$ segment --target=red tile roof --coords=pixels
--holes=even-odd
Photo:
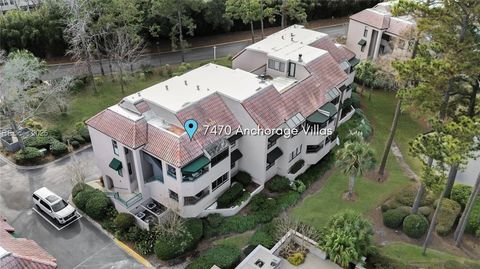
[[[149,110],[150,110],[150,108],[147,102],[143,101],[140,102],[135,104],[135,106],[139,112],[143,114],[144,113]]]
[[[390,15],[388,14],[383,14],[380,12],[375,11],[371,9],[365,9],[349,17],[352,19],[363,23],[379,29],[384,29],[388,28],[390,21]]]
[[[3,227],[11,227],[2,219],[0,219],[2,229],[0,229],[0,246],[7,251],[11,253],[11,255],[0,259],[0,268],[13,269],[21,268],[36,269],[52,269],[57,268],[56,259],[38,245],[35,241],[22,238],[14,238],[8,231],[3,229]]]
[[[285,108],[285,104],[283,99],[280,93],[272,86],[271,86],[249,98],[245,100],[242,104],[247,111],[253,119],[260,127],[265,128],[275,128],[282,124],[285,120],[289,119],[287,110]]]
[[[143,150],[177,167],[182,167],[199,156],[203,153],[201,145],[195,140],[190,141],[187,135],[183,135],[179,137],[162,129],[160,129],[148,124],[148,142]]]
[[[392,17],[390,21],[389,28],[388,26],[387,32],[398,36],[403,36],[408,35],[409,31],[413,30],[414,26],[414,25],[410,23],[400,19]]]
[[[331,40],[329,36],[326,36],[309,45],[311,46],[328,51],[337,62],[339,63],[350,60],[351,59],[355,57],[355,54],[343,46],[341,46],[337,47],[335,43]]]
[[[115,112],[109,109],[106,109],[88,120],[86,123],[89,126],[101,132],[119,142],[127,146],[132,148],[136,148],[146,143],[146,135],[147,125],[145,120],[141,119],[137,121],[134,121]],[[118,130],[122,130],[121,132]]]

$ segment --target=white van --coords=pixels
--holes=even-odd
[[[59,196],[54,193],[45,187],[42,187],[33,193],[32,197],[36,208],[44,212],[54,219],[60,224],[64,224],[68,222],[76,217],[76,209]]]

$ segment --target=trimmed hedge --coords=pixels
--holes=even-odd
[[[442,204],[437,217],[437,224],[435,228],[438,235],[445,236],[450,232],[454,225],[457,218],[461,212],[461,207],[459,203],[455,201],[450,199],[444,198],[442,200]],[[438,204],[438,199],[434,204],[435,208]]]
[[[46,132],[47,132],[48,136],[60,141],[62,140],[62,134],[60,130],[61,129],[55,128],[48,128]]]
[[[45,136],[44,135],[40,136],[35,136],[26,138],[24,142],[26,147],[31,147],[39,149],[46,148],[47,150],[49,149],[51,144],[55,139],[49,136]]]
[[[221,246],[213,247],[202,254],[186,267],[188,269],[206,269],[211,268],[214,264],[223,269],[232,269],[241,262],[241,250],[234,246]]]
[[[39,161],[43,156],[43,153],[38,150],[37,148],[31,147],[25,147],[25,148],[16,152],[14,158],[16,162],[22,164],[31,163],[35,163]]]
[[[263,193],[259,193],[258,195],[254,196],[251,200],[249,205],[252,212],[255,212],[270,211],[274,209],[276,205],[275,204],[275,200],[272,198],[266,197],[268,196]]]
[[[396,201],[403,205],[408,206],[412,206],[415,200],[418,190],[418,188],[414,186],[408,186],[401,190],[395,197]],[[432,195],[425,193],[422,197],[420,204],[422,206],[431,205],[434,201],[434,199]]]
[[[450,198],[455,201],[459,203],[461,205],[462,209],[465,208],[466,205],[468,201],[472,191],[472,187],[467,185],[461,184],[455,184],[452,189],[451,195]]]
[[[271,192],[277,193],[281,192],[285,192],[291,189],[290,184],[290,180],[287,178],[280,176],[276,175],[265,184],[265,187]]]
[[[131,227],[134,227],[135,223],[135,219],[133,215],[128,213],[118,213],[114,220],[115,227],[118,229],[122,232],[124,232],[128,231]]]
[[[238,183],[235,183],[217,199],[218,207],[221,208],[226,208],[230,206],[238,199],[242,196],[243,192],[243,188],[242,184]]]
[[[410,214],[404,219],[403,224],[403,232],[408,236],[412,238],[417,238],[417,239],[421,237],[427,232],[429,225],[428,221],[427,220],[424,216],[416,214]]]
[[[213,213],[215,214],[211,214],[206,217],[206,220],[209,226],[210,225],[212,227],[216,227],[220,226],[223,222],[224,221],[224,217],[221,214],[217,213]]]
[[[247,186],[252,183],[252,178],[250,174],[244,171],[239,171],[232,179],[232,181],[241,183],[243,186]]]
[[[383,213],[383,222],[386,227],[393,229],[398,229],[402,225],[404,218],[410,213],[403,211],[405,210],[397,209],[390,209]]]
[[[107,215],[110,206],[111,207],[112,206],[111,201],[104,193],[98,190],[94,192],[94,193],[86,203],[85,208],[85,213],[89,216],[96,220],[102,220],[106,218],[108,214]]]
[[[80,182],[80,183],[75,184],[75,185],[72,189],[71,194],[72,192],[72,196],[74,199],[77,195],[77,194],[85,190],[93,190],[93,187],[85,183]]]
[[[78,129],[78,133],[86,142],[90,142],[91,140],[89,132],[87,127],[82,127]]]
[[[418,212],[424,216],[427,217],[433,212],[433,209],[432,208],[427,206],[422,206],[424,207],[419,207]]]
[[[57,140],[55,140],[51,143],[50,148],[50,150],[53,155],[56,156],[60,156],[68,152],[68,148],[67,145]]]
[[[203,233],[203,225],[201,219],[188,219],[184,224],[185,228],[184,231],[180,232],[177,236],[168,238],[164,237],[158,237],[155,243],[154,251],[158,258],[165,260],[169,260],[177,257],[183,254],[196,248],[197,245],[202,237]]]
[[[93,197],[96,196],[96,193],[101,191],[91,188],[93,189],[87,189],[83,191],[78,192],[74,198],[73,201],[74,203],[80,210],[85,211],[87,202]]]

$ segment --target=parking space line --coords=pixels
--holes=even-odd
[[[89,260],[94,256],[100,253],[100,252],[113,244],[113,242],[110,242],[110,243],[106,245],[101,249],[97,251],[96,251],[80,263],[71,269],[75,269],[79,267],[85,263]]]
[[[59,227],[43,214],[40,212],[34,207],[31,209],[34,211],[49,223],[59,231],[70,225],[78,220],[83,216],[77,212],[76,213],[76,219],[74,220],[72,220],[67,224],[61,227]]]

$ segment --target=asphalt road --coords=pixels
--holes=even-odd
[[[172,52],[168,52],[144,55],[135,66],[134,68],[138,69],[143,65],[147,65],[155,67],[167,64],[177,64],[182,62],[182,54],[179,50]],[[76,74],[86,73],[85,67],[76,66],[72,63],[62,64],[49,65],[48,69],[49,69],[48,73],[43,76],[42,79],[46,80],[64,77],[69,75]],[[252,43],[248,40],[216,45],[216,52],[218,58],[230,55],[234,55]],[[213,46],[208,46],[206,47],[187,49],[184,56],[185,62],[200,60],[208,60],[213,59]],[[344,35],[346,35],[347,29],[347,25],[338,25],[334,26],[330,26],[314,29],[316,30],[328,34],[333,37]],[[99,62],[95,62],[92,67],[94,74],[100,74],[101,72]],[[107,65],[104,62],[104,68],[107,72],[108,68]]]
[[[72,185],[70,178],[69,166],[70,158],[51,164],[44,168],[32,170],[18,170],[0,159],[0,214],[15,228],[17,233],[22,237],[34,240],[56,258],[59,269],[89,269],[126,268],[144,268],[121,249],[108,237],[101,232],[84,218],[59,231],[32,210],[33,205],[31,195],[37,189],[44,186],[50,189],[64,198],[68,198]],[[94,162],[92,149],[87,149],[77,155],[79,161],[85,163],[90,177],[100,174]]]

